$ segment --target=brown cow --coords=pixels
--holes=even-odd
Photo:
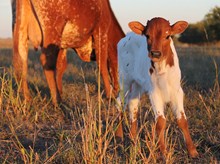
[[[59,0],[55,1],[47,0],[12,0],[13,16],[13,31],[14,47],[13,62],[15,71],[18,78],[22,80],[22,87],[25,99],[29,99],[30,95],[26,78],[27,76],[27,66],[28,50],[27,42],[28,38],[36,48],[41,47],[42,53],[40,58],[51,93],[52,99],[55,104],[59,102],[61,98],[60,96],[62,92],[62,76],[66,67],[66,49],[71,48],[75,49],[80,58],[85,61],[90,61],[91,54],[96,53],[96,60],[100,70],[104,83],[107,98],[110,97],[110,83],[109,74],[113,81],[114,93],[118,93],[117,60],[117,50],[116,48],[118,41],[125,36],[110,6],[109,0]],[[111,70],[107,70],[109,66]]]

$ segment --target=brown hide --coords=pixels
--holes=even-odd
[[[92,52],[96,52],[96,60],[99,67],[104,84],[107,97],[110,97],[110,84],[109,73],[112,80],[115,94],[118,92],[117,61],[117,43],[125,35],[113,13],[108,0],[59,0],[55,1],[49,0],[16,0],[16,18],[14,28],[14,65],[16,73],[22,80],[22,82],[25,98],[29,98],[29,93],[26,80],[27,72],[27,40],[30,39],[35,47],[41,46],[42,49],[41,60],[54,103],[60,102],[60,94],[62,90],[61,82],[63,73],[66,67],[66,55],[63,49],[70,48],[75,49],[80,58],[85,61],[90,61],[90,56]]]
[[[148,39],[147,39],[149,54],[149,58],[150,56],[153,61],[161,61],[165,59],[168,65],[169,64],[171,66],[174,64],[172,51],[170,47],[170,41],[169,37],[171,36],[171,28],[170,24],[167,20],[160,18],[155,18],[147,22],[147,24],[144,33]],[[154,58],[152,54],[154,53],[152,52],[160,52],[161,54],[162,55],[158,58]]]

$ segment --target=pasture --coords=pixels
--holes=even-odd
[[[128,133],[128,119],[124,118],[125,129],[124,130],[127,135],[124,142],[120,144],[116,144],[116,139],[114,133],[117,127],[116,119],[118,116],[115,109],[114,101],[107,101],[103,95],[104,88],[102,82],[99,83],[100,76],[95,63],[83,63],[72,50],[68,50],[68,66],[63,78],[63,93],[62,97],[63,103],[58,107],[54,107],[51,102],[48,88],[39,59],[39,53],[30,49],[28,63],[29,67],[28,76],[28,80],[32,97],[32,102],[24,102],[22,96],[19,92],[21,88],[14,78],[12,64],[12,50],[10,46],[1,44],[0,53],[0,162],[5,163],[114,163],[220,163],[220,97],[219,93],[220,69],[220,48],[209,46],[197,46],[177,47],[177,52],[179,57],[182,74],[182,83],[185,94],[185,111],[188,119],[191,136],[197,147],[200,157],[196,159],[189,158],[184,144],[184,140],[177,126],[173,115],[168,104],[166,112],[167,121],[166,140],[168,153],[166,159],[160,158],[155,131],[155,126],[153,114],[147,95],[144,95],[141,100],[139,116],[139,132],[138,143],[136,144],[129,140]],[[125,117],[128,112],[124,112]]]

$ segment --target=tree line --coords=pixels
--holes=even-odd
[[[189,24],[188,28],[186,29],[184,33],[182,33],[178,39],[179,41],[184,43],[199,44],[207,43],[211,42],[215,42],[220,41],[220,7],[217,6],[212,9],[211,9],[209,13],[205,15],[204,19],[201,21],[193,24]]]

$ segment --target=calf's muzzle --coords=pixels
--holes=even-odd
[[[161,52],[159,51],[151,51],[151,54],[152,58],[157,58],[158,60],[161,56]]]

